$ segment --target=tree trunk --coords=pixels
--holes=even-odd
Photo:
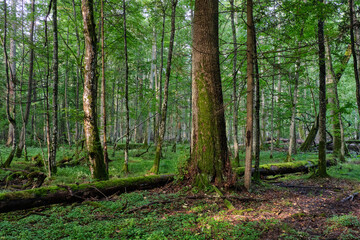
[[[126,141],[124,155],[125,153],[125,158],[124,163],[123,170],[127,175],[129,171],[128,168],[128,162],[129,158],[128,153],[129,149],[130,133],[130,128],[129,107],[128,86],[128,73],[129,69],[128,65],[128,61],[127,40],[127,35],[126,30],[127,32],[126,23],[126,0],[123,0],[123,10],[124,14],[123,17],[124,37],[124,42],[125,62],[125,97],[126,117]]]
[[[76,93],[75,102],[76,110],[80,112],[80,85],[81,75],[80,68],[81,64],[80,57],[80,39],[79,32],[77,24],[77,16],[75,4],[75,0],[72,0],[73,10],[73,14],[75,25],[75,33],[77,41],[77,53],[76,58],[77,63],[76,68]],[[75,126],[75,142],[78,142],[80,138],[81,134],[80,125],[78,121],[76,121]]]
[[[6,112],[7,118],[14,130],[16,129],[16,122],[14,114],[10,111],[10,97],[11,85],[9,73],[9,61],[7,53],[7,44],[6,46],[7,40],[7,4],[6,0],[4,0],[4,35],[3,42],[4,60],[7,89],[6,102]],[[16,139],[14,138],[12,142],[12,150],[9,155],[5,162],[0,166],[5,168],[9,167],[14,157],[16,146]],[[10,69],[11,71],[11,66]],[[15,131],[14,132],[15,135]]]
[[[235,164],[239,166],[240,162],[239,155],[238,131],[238,106],[237,85],[237,40],[235,23],[234,16],[235,12],[234,5],[234,0],[230,0],[231,10],[231,25],[232,29],[233,45],[234,52],[233,61],[232,75],[233,81],[233,121],[234,131],[233,138],[234,156],[234,160]]]
[[[56,155],[57,147],[58,125],[58,49],[57,16],[57,0],[52,0],[53,8],[53,40],[54,44],[53,49],[53,70],[52,68],[53,76],[53,100],[52,113],[53,111],[52,118],[52,135],[50,151],[49,156],[49,178],[53,172],[55,174],[57,170],[56,167]]]
[[[84,113],[84,126],[87,149],[89,157],[91,175],[94,179],[103,180],[108,179],[108,173],[104,161],[103,152],[100,141],[97,123],[96,105],[97,99],[96,85],[97,81],[96,71],[97,63],[97,56],[96,37],[93,7],[93,0],[82,0],[82,13],[84,25],[85,51],[84,83],[83,103]]]
[[[107,126],[106,105],[106,93],[105,95],[106,89],[105,68],[105,45],[104,24],[104,0],[101,0],[101,52],[102,66],[101,91],[101,108],[102,130],[102,137],[104,156],[104,161],[106,168],[107,170],[108,168],[108,161],[107,140]]]
[[[254,73],[254,57],[255,50],[254,52],[255,47],[254,43],[255,43],[254,37],[253,16],[253,0],[247,0],[247,105],[247,110],[246,133],[246,146],[245,167],[244,184],[246,189],[250,191],[251,181],[252,155],[253,129],[253,107]]]
[[[15,105],[16,101],[16,50],[16,32],[17,27],[15,23],[15,20],[13,20],[12,29],[10,39],[10,55],[9,62],[10,78],[10,82],[8,86],[9,90],[9,110],[13,117],[12,117],[15,121],[16,115],[16,109]],[[15,129],[12,123],[9,123],[9,128],[6,146],[13,146],[13,142],[15,137]],[[11,13],[11,14],[15,19],[16,15],[16,8],[17,0],[12,0]]]
[[[360,117],[360,84],[359,69],[358,69],[360,62],[360,51],[356,51],[360,48],[356,45],[357,41],[356,36],[360,36],[359,31],[360,33],[359,27],[357,23],[357,20],[355,11],[354,2],[353,0],[349,0],[350,18],[350,31],[351,45],[353,56],[353,62],[355,79],[356,87],[356,100],[358,107],[358,112]]]
[[[324,21],[323,16],[319,15],[318,20],[318,36],[319,58],[319,145],[318,149],[319,153],[319,164],[318,168],[317,175],[321,177],[327,177],[326,168],[326,76],[325,55],[324,32]],[[319,0],[319,4],[323,4],[323,0]]]
[[[204,188],[210,184],[221,185],[227,185],[231,184],[231,168],[228,154],[224,112],[219,59],[218,10],[218,0],[196,0],[193,24],[192,74],[192,132],[191,159],[189,163],[189,176],[190,180],[193,184]]]
[[[29,41],[30,41],[29,70],[28,88],[26,106],[25,112],[23,116],[23,121],[22,128],[20,134],[19,144],[17,149],[16,151],[16,155],[17,157],[21,157],[22,151],[24,147],[25,143],[26,126],[29,118],[31,105],[32,98],[33,78],[34,53],[34,46],[33,48],[34,40],[35,16],[35,0],[32,0],[31,5],[31,14],[32,18],[30,28],[30,32]]]
[[[297,109],[297,105],[298,85],[299,79],[300,63],[300,59],[297,59],[295,68],[296,68],[295,72],[294,81],[294,88],[293,93],[291,93],[291,84],[290,87],[290,94],[292,94],[292,113],[291,118],[290,132],[290,136],[288,152],[286,160],[288,162],[292,161],[292,155],[297,153],[296,144],[296,118],[295,120]]]
[[[164,96],[162,104],[161,113],[161,119],[159,127],[159,131],[158,138],[156,142],[157,145],[156,150],[154,162],[153,166],[150,171],[151,173],[158,174],[162,148],[162,146],[165,134],[166,128],[167,107],[168,103],[168,97],[169,85],[171,73],[171,67],[173,52],[175,33],[175,21],[176,7],[178,0],[172,0],[172,4],[171,25],[171,31],[169,47],[167,64],[166,73],[166,79],[164,87]]]
[[[150,80],[150,84],[149,88],[151,92],[151,96],[154,96],[154,91],[155,85],[154,87],[156,75],[156,54],[157,50],[156,43],[156,31],[154,27],[153,32],[152,46],[151,65]],[[150,144],[151,138],[155,131],[154,132],[154,128],[152,132],[151,122],[153,121],[152,102],[153,101],[149,101],[149,115],[148,124],[147,129],[148,127],[147,139],[147,143]]]
[[[8,212],[22,209],[26,209],[53,204],[64,203],[82,202],[90,199],[97,198],[102,199],[112,195],[137,190],[142,190],[160,187],[174,180],[174,175],[162,175],[160,176],[151,176],[128,178],[115,179],[107,181],[101,181],[92,183],[60,185],[48,187],[43,187],[22,191],[3,193],[0,196],[0,212]]]

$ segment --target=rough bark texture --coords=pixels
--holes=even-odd
[[[164,139],[166,127],[167,108],[168,102],[168,97],[170,77],[171,71],[171,67],[173,52],[174,41],[175,35],[175,19],[177,0],[172,0],[172,4],[171,25],[171,31],[168,55],[166,73],[166,79],[164,87],[164,94],[161,111],[161,117],[160,121],[159,126],[158,138],[156,142],[157,145],[156,150],[154,162],[152,169],[150,171],[151,173],[158,174],[161,154],[163,141]]]
[[[97,81],[96,71],[97,63],[97,55],[96,38],[95,25],[93,11],[93,0],[82,0],[82,11],[84,26],[85,50],[84,84],[83,104],[84,112],[84,126],[87,149],[89,157],[91,175],[95,179],[103,180],[108,179],[108,173],[104,161],[103,153],[100,141],[97,123],[96,105],[97,99],[96,85]]]
[[[189,167],[189,175],[194,185],[201,186],[206,186],[212,183],[216,185],[223,185],[230,182],[229,178],[231,171],[228,155],[223,101],[220,72],[218,34],[218,0],[197,0],[195,3],[195,9],[193,23],[193,40],[192,63],[192,134],[191,159]]]
[[[244,181],[245,187],[248,191],[250,189],[251,181],[251,173],[252,157],[253,127],[253,98],[254,78],[253,73],[254,75],[254,51],[255,45],[254,47],[253,18],[253,0],[247,0],[247,110],[246,133],[246,145],[245,168],[245,172]]]
[[[129,178],[116,179],[107,181],[101,181],[93,183],[76,185],[77,184],[71,184],[62,186],[42,187],[29,190],[5,193],[0,194],[0,212],[8,212],[16,210],[25,209],[42,206],[59,203],[64,203],[81,202],[95,197],[103,199],[113,194],[117,194],[137,190],[141,190],[154,188],[162,186],[172,181],[173,181],[174,175],[163,175],[159,176],[152,176]]]
[[[325,60],[324,27],[324,21],[323,16],[320,15],[318,21],[318,36],[319,58],[319,145],[318,149],[319,153],[319,164],[317,174],[318,176],[323,177],[327,176],[326,169],[326,71]],[[319,3],[322,4],[324,0],[319,0]]]

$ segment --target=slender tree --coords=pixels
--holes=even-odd
[[[247,110],[246,133],[246,145],[245,168],[245,173],[244,177],[245,181],[244,184],[246,189],[250,191],[251,182],[252,160],[252,156],[253,128],[253,100],[254,78],[254,55],[255,51],[254,50],[255,46],[253,22],[253,0],[247,0]]]
[[[57,0],[52,0],[53,14],[53,66],[52,70],[53,76],[53,95],[52,118],[52,136],[49,157],[49,175],[51,176],[52,173],[56,173],[56,156],[57,146],[58,124],[58,47],[57,12]]]
[[[128,74],[129,70],[128,63],[128,56],[127,41],[127,37],[126,16],[126,0],[123,0],[123,12],[124,10],[123,18],[124,38],[124,42],[125,62],[125,97],[126,117],[126,136],[125,155],[123,170],[126,174],[129,172],[128,167],[128,162],[129,158],[128,153],[129,149],[130,133],[130,126],[129,107],[128,86]]]
[[[175,26],[176,8],[178,0],[172,0],[172,4],[171,25],[171,31],[169,47],[167,63],[166,74],[166,79],[164,87],[164,95],[162,103],[161,114],[161,119],[160,123],[159,128],[158,138],[156,142],[157,145],[156,150],[154,162],[153,166],[150,171],[151,173],[158,174],[159,170],[160,160],[162,148],[163,140],[165,136],[167,114],[168,100],[169,85],[171,73],[171,68],[173,52],[175,33]]]
[[[319,153],[319,163],[318,168],[317,175],[321,177],[327,177],[326,168],[326,77],[325,54],[325,50],[324,27],[324,18],[321,13],[319,13],[318,24],[318,37],[319,59],[319,145],[318,149]],[[319,0],[320,5],[323,4],[323,0]]]
[[[101,109],[102,129],[102,137],[104,156],[104,160],[107,170],[108,168],[108,162],[107,141],[107,127],[106,106],[106,89],[105,68],[105,44],[104,23],[104,2],[105,1],[101,0],[101,50],[102,68],[101,89]]]
[[[108,173],[104,161],[103,152],[100,141],[99,132],[97,124],[96,104],[97,100],[97,93],[96,89],[97,77],[96,69],[97,65],[97,46],[93,7],[93,0],[82,0],[82,13],[84,25],[85,51],[85,56],[84,61],[85,65],[84,70],[84,89],[83,98],[84,120],[84,126],[87,149],[89,158],[91,175],[94,179],[103,180],[108,179]]]

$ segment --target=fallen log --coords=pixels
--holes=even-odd
[[[118,179],[114,179],[106,181],[101,181],[92,183],[76,184],[42,187],[29,190],[1,193],[0,196],[0,212],[6,212],[54,204],[59,203],[66,203],[81,202],[88,199],[101,198],[117,193],[130,192],[128,191],[149,189],[165,185],[174,180],[174,175],[155,175],[153,176],[149,176]]]
[[[313,159],[311,160],[297,161],[291,162],[277,163],[260,165],[259,168],[260,174],[261,176],[265,176],[283,174],[287,174],[300,172],[304,172],[306,173],[315,168],[318,166],[318,161],[317,159]],[[243,167],[238,167],[235,171],[239,177],[244,175],[245,168]],[[327,166],[331,166],[336,164],[332,161],[327,161]],[[254,172],[254,168],[252,168],[252,173]]]

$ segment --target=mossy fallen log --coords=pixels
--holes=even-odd
[[[317,167],[318,165],[318,160],[316,159],[309,159],[311,160],[297,161],[291,162],[277,163],[260,165],[259,169],[261,177],[262,176],[266,176],[282,174],[287,174],[301,172],[308,172],[312,169]],[[244,167],[238,167],[240,168],[236,168],[235,173],[236,172],[238,176],[240,176],[244,175]],[[336,164],[332,161],[327,161],[327,165],[330,166]],[[254,172],[254,168],[252,168],[252,172]]]
[[[165,185],[174,180],[174,175],[156,175],[150,176],[118,179],[114,179],[106,181],[101,181],[92,183],[80,184],[74,184],[42,187],[29,190],[1,193],[0,196],[0,212],[7,212],[16,210],[25,209],[59,203],[65,203],[80,202],[92,198],[106,198],[111,195],[117,193],[130,192],[128,191],[149,189]]]

